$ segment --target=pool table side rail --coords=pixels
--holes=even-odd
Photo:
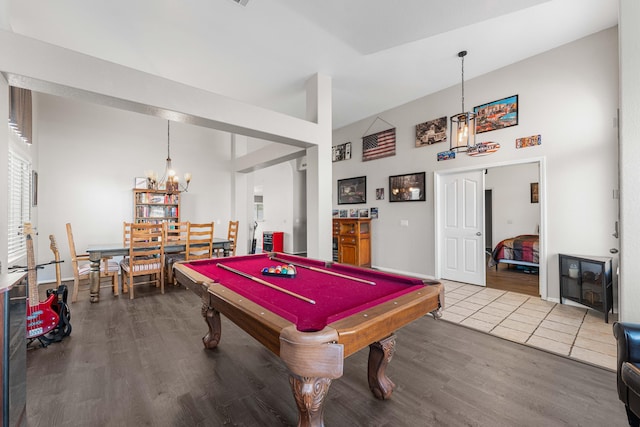
[[[186,263],[185,261],[178,261],[173,264],[174,272],[180,272],[182,280],[175,279],[181,284],[186,287],[197,295],[201,297],[203,293],[207,290],[209,285],[214,283],[213,280],[202,274],[182,265]]]
[[[442,284],[425,286],[425,287],[348,317],[329,324],[328,326],[337,330],[339,337],[338,342],[344,345],[344,356],[346,357],[377,341],[382,340],[401,328],[423,316],[440,308],[439,297]]]
[[[284,260],[288,260],[299,263],[307,264],[314,267],[346,273],[355,272],[357,276],[359,270],[363,268],[331,261],[323,261],[315,260],[295,255],[275,252],[271,252],[268,254],[269,258],[274,257]],[[408,281],[420,281],[427,286],[438,285],[442,282],[433,279],[419,278],[410,276],[406,276],[381,270],[369,269],[367,273],[373,276],[377,276],[397,278],[403,279]],[[444,309],[444,287],[441,287],[439,300],[440,302],[440,309]]]

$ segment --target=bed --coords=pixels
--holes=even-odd
[[[498,243],[492,252],[488,264],[489,268],[495,266],[497,271],[498,264],[502,263],[522,266],[539,268],[539,235],[520,235],[515,237],[506,239]]]

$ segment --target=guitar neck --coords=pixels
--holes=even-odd
[[[24,230],[26,237],[27,263],[28,294],[28,304],[31,308],[39,304],[39,298],[37,286],[37,277],[35,260],[31,225],[29,223],[25,223]]]

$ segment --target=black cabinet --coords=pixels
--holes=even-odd
[[[563,299],[570,300],[594,309],[604,313],[607,324],[609,312],[613,310],[612,257],[597,257],[559,254],[560,276],[560,300],[563,304]]]
[[[2,347],[2,358],[0,364],[0,375],[2,379],[2,388],[0,394],[2,402],[1,410],[2,426],[8,426],[13,427],[26,425],[26,304],[26,273],[9,273],[0,275],[0,311],[3,317],[2,328],[0,335],[0,343]]]

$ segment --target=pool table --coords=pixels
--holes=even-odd
[[[439,319],[444,302],[443,286],[439,282],[413,278],[336,263],[332,263],[280,253],[259,254],[176,263],[173,268],[177,281],[200,296],[202,301],[202,314],[209,329],[202,341],[207,349],[215,348],[220,341],[221,333],[220,313],[224,315],[275,354],[284,362],[290,372],[290,383],[299,412],[298,426],[323,426],[323,403],[332,380],[343,376],[343,359],[369,345],[368,376],[370,389],[376,398],[389,399],[395,386],[385,372],[395,350],[395,331],[429,312]],[[295,274],[274,276],[263,273],[264,267],[294,264]]]

